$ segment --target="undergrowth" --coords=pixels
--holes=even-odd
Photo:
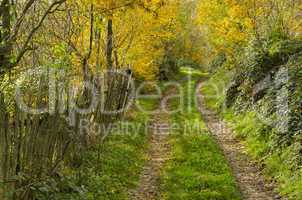
[[[202,92],[205,96],[207,106],[212,109],[218,112],[229,124],[238,138],[240,138],[246,145],[248,151],[251,156],[264,166],[264,173],[268,180],[277,181],[278,185],[278,190],[281,194],[291,200],[302,200],[302,185],[301,154],[302,150],[300,140],[297,140],[289,145],[285,146],[278,145],[275,138],[278,137],[278,130],[263,119],[263,113],[255,107],[248,107],[238,112],[238,103],[244,104],[246,102],[242,99],[237,99],[237,105],[228,108],[226,105],[226,92],[229,88],[233,77],[229,78],[229,70],[224,67],[220,67],[218,71],[203,85]],[[267,101],[264,105],[269,108],[274,107],[264,97],[263,102]],[[221,80],[227,80],[222,84],[220,84]],[[270,119],[274,119],[273,114]],[[212,85],[218,85],[217,87]]]
[[[80,166],[73,166],[72,170],[67,168],[62,174],[36,186],[35,190],[39,200],[104,200],[123,200],[128,199],[128,192],[130,188],[135,188],[138,183],[140,173],[145,162],[145,151],[147,143],[146,126],[149,119],[150,121],[150,115],[137,111],[133,111],[130,115],[127,120],[118,125],[123,129],[116,128],[107,137],[103,143],[93,147],[85,154],[79,152],[79,159],[77,162]],[[158,100],[143,100],[138,103],[147,110],[157,108]]]

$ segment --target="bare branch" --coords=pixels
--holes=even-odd
[[[94,4],[91,4],[90,15],[90,37],[89,48],[88,53],[86,59],[88,60],[90,57],[92,52],[93,38],[94,21],[94,20],[93,5]]]
[[[16,24],[13,29],[12,33],[9,39],[11,41],[15,40],[17,36],[22,23],[25,17],[25,16],[29,10],[31,6],[35,3],[36,0],[29,0],[25,6],[20,17],[17,20]]]
[[[20,62],[24,55],[28,50],[27,46],[28,46],[29,43],[34,35],[39,29],[42,25],[45,20],[50,13],[54,12],[54,10],[58,9],[60,5],[64,3],[67,0],[62,0],[54,2],[53,2],[45,12],[43,16],[37,25],[31,31],[21,49],[21,50],[18,54],[15,62],[11,64],[10,68],[15,67]]]

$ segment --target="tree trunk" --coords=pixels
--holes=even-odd
[[[115,65],[116,69],[120,68],[119,67],[119,65],[118,54],[116,50],[114,51]]]
[[[0,30],[0,75],[3,74],[5,73],[3,72],[9,68],[11,52],[12,47],[9,41],[10,39],[11,26],[10,5],[10,1],[8,0],[3,0],[3,1],[0,6],[0,17],[2,18],[1,25],[2,23],[2,27]]]
[[[107,47],[106,51],[107,65],[107,69],[112,69],[113,65],[112,57],[113,51],[113,23],[112,19],[110,19],[108,20],[107,31]]]

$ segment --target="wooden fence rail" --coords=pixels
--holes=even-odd
[[[80,151],[84,150],[90,146],[101,142],[101,135],[91,140],[90,133],[81,134],[79,125],[81,120],[85,119],[92,123],[97,123],[105,126],[118,120],[121,119],[130,96],[131,82],[132,76],[129,71],[121,73],[116,71],[112,71],[103,74],[101,77],[95,78],[92,82],[95,86],[99,101],[97,107],[91,112],[86,114],[72,113],[72,106],[68,105],[68,109],[63,113],[59,111],[58,105],[55,113],[51,114],[47,113],[36,115],[29,114],[20,109],[17,102],[6,102],[6,96],[0,92],[0,195],[0,199],[6,199],[9,195],[13,199],[29,200],[34,199],[31,187],[36,182],[42,181],[46,177],[53,176],[63,166],[72,166],[76,164],[73,158]],[[76,95],[78,107],[85,107],[91,99],[90,95],[85,95],[85,89]],[[62,96],[62,90],[56,91],[59,98],[67,100],[71,98],[67,92]],[[29,105],[44,106],[45,102],[41,100],[32,101]],[[42,87],[40,92],[42,97],[47,89]],[[121,111],[110,113],[107,111]],[[13,105],[8,109],[8,104]],[[69,123],[73,120],[74,123]]]

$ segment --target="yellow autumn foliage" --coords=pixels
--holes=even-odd
[[[81,59],[78,54],[84,55],[88,53],[90,36],[90,19],[87,13],[93,4],[94,21],[93,28],[100,30],[101,41],[100,54],[97,54],[96,48],[97,48],[95,35],[93,35],[93,50],[89,60],[90,70],[95,71],[97,59],[101,64],[101,68],[105,69],[106,65],[106,55],[107,25],[108,19],[112,19],[114,36],[113,41],[113,48],[114,54],[112,59],[117,59],[121,67],[132,66],[135,75],[139,78],[147,80],[155,80],[159,69],[159,62],[164,55],[166,43],[174,39],[177,25],[177,14],[181,0],[90,0],[79,0],[76,5],[82,9],[82,13],[79,11],[76,19],[77,29],[72,38],[73,45],[80,51],[72,54],[72,59],[73,65],[77,67],[80,74]],[[76,6],[74,2],[70,0],[70,4]]]
[[[125,54],[125,50],[128,50],[126,55],[121,55],[121,57],[125,57],[125,63],[130,63],[136,76],[143,79],[151,81],[151,80],[155,80],[158,74],[159,66],[157,62],[164,56],[165,46],[166,42],[175,39],[175,31],[177,24],[176,18],[177,14],[177,10],[179,5],[178,1],[164,1],[157,0],[153,1],[149,1],[148,6],[152,11],[145,10],[145,8],[140,7],[130,10],[126,13],[121,13],[124,17],[116,16],[117,25],[116,29],[121,31],[120,37],[123,37],[123,33],[128,33],[131,43],[129,46],[129,41],[122,45],[119,52]]]
[[[198,0],[198,11],[196,23],[201,27],[207,38],[206,39],[211,47],[211,54],[215,55],[220,52],[225,52],[231,59],[240,48],[246,46],[248,41],[250,41],[252,37],[259,37],[271,32],[274,27],[282,27],[283,31],[289,35],[296,36],[301,35],[302,32],[301,23],[302,25],[301,8],[302,10],[301,1],[275,0],[240,0],[242,1],[234,0]]]

